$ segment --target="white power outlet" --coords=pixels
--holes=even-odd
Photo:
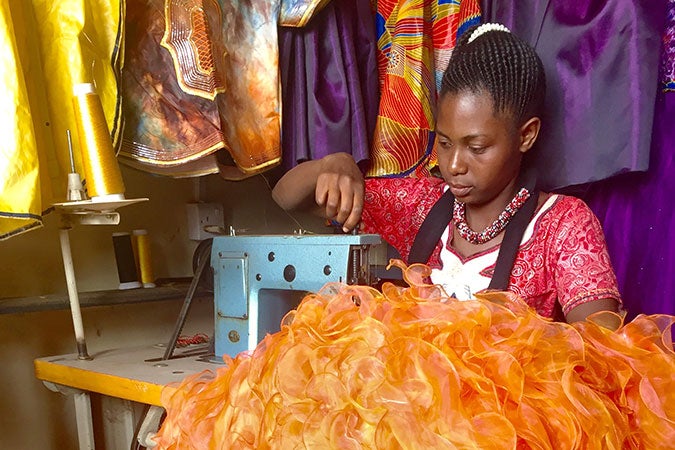
[[[202,240],[218,235],[204,230],[206,226],[224,227],[224,222],[223,205],[216,203],[189,203],[186,205],[188,224],[188,237],[192,240]]]

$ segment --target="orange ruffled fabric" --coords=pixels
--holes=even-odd
[[[670,448],[675,440],[675,356],[669,332],[675,317],[663,315],[639,316],[613,332],[591,320],[573,325],[545,320],[512,294],[490,293],[465,303],[450,298],[438,287],[423,284],[429,268],[414,264],[404,272],[410,288],[384,284],[381,292],[370,287],[328,284],[319,292],[306,296],[296,310],[287,315],[280,332],[266,336],[253,352],[239,354],[214,371],[188,377],[179,385],[163,390],[163,402],[168,414],[155,440],[161,449],[474,449],[647,449]]]

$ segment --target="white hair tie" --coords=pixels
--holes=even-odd
[[[485,23],[477,27],[472,33],[467,42],[470,43],[480,36],[488,32],[492,31],[496,31],[511,32],[508,28],[501,24],[495,23]]]

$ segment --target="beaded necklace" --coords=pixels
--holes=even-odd
[[[466,204],[455,199],[453,207],[453,221],[455,227],[462,238],[473,244],[482,244],[491,240],[495,237],[504,229],[511,219],[523,205],[529,197],[531,193],[524,186],[509,203],[494,222],[479,233],[471,229],[468,224],[466,218]]]

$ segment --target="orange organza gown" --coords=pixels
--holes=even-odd
[[[539,316],[515,297],[504,293],[489,294],[473,301],[460,302],[447,297],[439,288],[420,283],[428,268],[414,265],[405,271],[409,289],[385,284],[381,291],[362,286],[326,285],[320,292],[306,296],[297,309],[287,316],[280,332],[267,336],[253,352],[240,354],[219,369],[187,378],[179,385],[165,389],[162,399],[168,414],[156,439],[161,449],[515,449],[647,449],[670,448],[675,439],[675,357],[669,331],[675,316],[640,316],[613,332],[590,320],[574,325],[552,322]]]

